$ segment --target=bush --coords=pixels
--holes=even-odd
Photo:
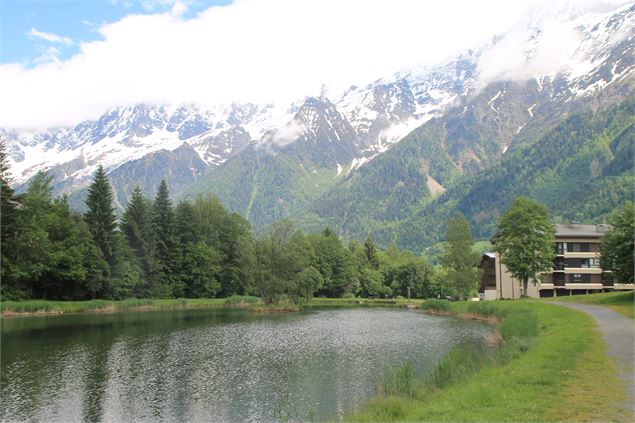
[[[354,299],[355,297],[356,296],[352,293],[344,293],[341,298],[348,299]]]
[[[401,295],[399,295],[395,298],[398,300],[402,300],[406,298],[405,297]]]
[[[225,300],[225,304],[228,305],[235,305],[243,303],[244,304],[254,304],[259,302],[259,297],[251,296],[232,295],[234,296],[229,297]]]
[[[447,300],[429,299],[423,302],[420,306],[420,309],[426,310],[443,311],[447,311],[450,309],[450,305]]]

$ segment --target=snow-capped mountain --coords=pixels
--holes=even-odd
[[[343,168],[349,172],[381,154],[413,130],[452,107],[463,104],[468,108],[470,99],[497,82],[534,80],[543,94],[527,108],[524,119],[513,122],[515,133],[519,132],[545,104],[546,100],[565,103],[610,92],[613,87],[632,79],[635,68],[634,50],[635,4],[620,6],[560,6],[542,13],[534,13],[505,33],[436,65],[407,69],[360,87],[353,86],[342,94],[318,97],[301,97],[291,105],[230,104],[209,108],[191,104],[171,105],[139,104],[110,110],[96,120],[82,122],[73,127],[53,129],[36,133],[18,132],[9,128],[0,129],[0,136],[8,143],[14,180],[22,184],[40,170],[47,170],[54,175],[58,190],[72,191],[86,185],[98,165],[103,165],[111,174],[126,163],[142,163],[142,158],[162,150],[173,151],[185,144],[194,149],[208,170],[221,169],[226,162],[241,154],[251,154],[250,145],[274,153],[283,150],[300,159],[311,157],[313,163],[340,176]],[[514,99],[508,91],[501,89],[493,93],[488,103],[489,111],[494,114]],[[206,173],[197,165],[195,175]],[[171,165],[178,166],[179,161],[170,161]],[[127,166],[126,174],[135,174]],[[510,145],[503,145],[500,155]]]

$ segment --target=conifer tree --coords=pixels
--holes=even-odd
[[[152,209],[152,220],[155,243],[157,264],[157,281],[160,292],[156,293],[160,296],[174,296],[173,292],[175,280],[175,271],[177,256],[174,223],[174,214],[167,184],[164,178],[159,185]]]
[[[367,261],[372,269],[378,270],[380,265],[376,246],[369,235],[366,240],[364,244],[364,249]]]
[[[109,266],[114,266],[115,256],[115,240],[116,218],[115,211],[112,205],[113,198],[112,189],[104,171],[103,166],[99,165],[91,184],[88,189],[88,195],[85,203],[88,209],[84,217],[94,241],[96,245],[102,253]]]
[[[151,276],[153,268],[154,252],[154,244],[152,230],[152,204],[143,194],[139,187],[135,187],[132,193],[131,198],[123,214],[121,224],[121,228],[126,240],[132,251],[138,264],[141,269],[143,278],[148,281]]]
[[[3,282],[3,294],[7,293],[7,285],[11,283],[11,271],[13,263],[15,246],[16,224],[16,214],[17,216],[15,193],[11,185],[11,180],[10,169],[8,161],[8,155],[4,141],[0,139],[0,255],[0,276]],[[4,294],[3,298],[8,298]]]

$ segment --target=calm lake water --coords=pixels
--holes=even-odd
[[[480,342],[489,329],[482,324],[445,317],[427,316],[414,311],[374,308],[322,310],[290,314],[258,315],[236,310],[190,310],[108,314],[93,314],[2,319],[0,409],[3,421],[214,421],[333,420],[359,406],[373,394],[376,384],[385,373],[411,361],[419,375],[429,370],[443,354],[461,342]]]

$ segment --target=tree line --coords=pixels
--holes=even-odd
[[[423,297],[439,295],[441,289],[436,270],[427,260],[407,251],[400,251],[394,243],[382,252],[369,237],[364,243],[356,241],[345,243],[328,227],[322,233],[305,234],[287,220],[276,222],[265,231],[255,232],[244,218],[225,209],[216,197],[209,195],[181,201],[173,206],[166,181],[161,181],[154,198],[148,198],[136,187],[120,219],[115,214],[112,189],[103,168],[97,168],[85,200],[87,212],[82,215],[70,209],[66,196],[54,197],[51,177],[42,171],[32,178],[25,192],[18,195],[11,186],[6,148],[0,143],[1,216],[2,300],[43,299],[79,300],[90,299],[227,297],[234,295],[259,295],[265,303],[275,303],[286,296],[297,303],[307,302],[314,295],[329,297],[353,296],[378,297],[401,296]]]
[[[474,251],[474,240],[467,220],[459,213],[448,221],[445,246],[433,265],[429,259],[398,248],[394,242],[381,251],[369,236],[363,243],[355,240],[345,243],[328,227],[320,233],[303,233],[289,220],[276,221],[264,231],[254,231],[242,216],[227,211],[215,196],[208,195],[179,201],[174,207],[165,180],[160,183],[154,198],[148,198],[136,187],[120,219],[116,217],[111,186],[102,167],[97,169],[85,199],[87,212],[82,215],[70,209],[66,196],[54,197],[51,177],[42,171],[32,178],[25,192],[19,195],[12,189],[5,145],[0,142],[0,224],[1,274],[0,295],[3,300],[43,299],[79,300],[90,299],[228,297],[234,295],[257,295],[267,304],[274,304],[286,297],[298,304],[309,302],[314,295],[328,297],[356,296],[381,298],[398,296],[420,298],[454,296],[460,299],[475,294],[480,282],[479,253]],[[549,270],[553,260],[553,230],[546,207],[521,196],[501,219],[500,232],[495,248],[503,254],[505,265],[527,286],[528,280],[536,281],[536,274]],[[602,248],[603,267],[614,271],[618,280],[633,282],[633,204],[618,210],[611,222],[614,226]]]

